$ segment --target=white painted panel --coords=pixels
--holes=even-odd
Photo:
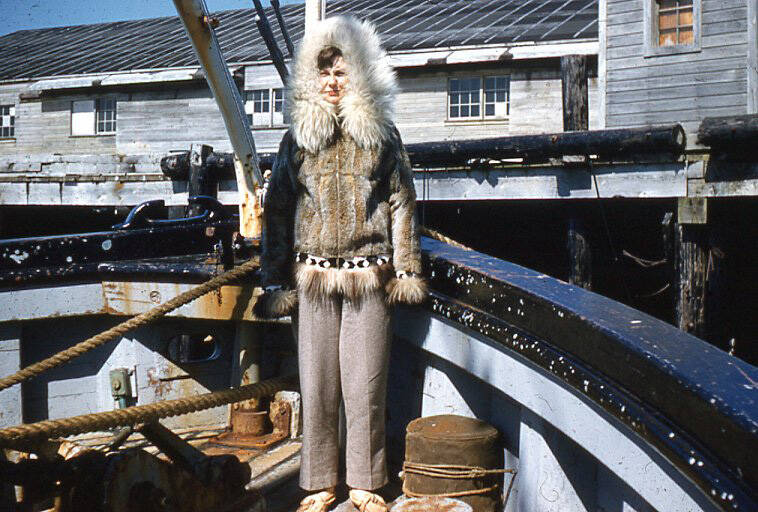
[[[474,418],[478,415],[471,409],[464,398],[446,373],[429,365],[425,370],[423,386],[422,404],[421,417],[446,414],[451,414]]]
[[[102,286],[98,283],[78,285],[72,284],[60,287],[38,288],[32,288],[14,291],[8,291],[0,293],[0,322],[19,321],[58,317],[98,314],[105,312],[105,301]]]
[[[0,374],[4,377],[13,374],[21,368],[21,328],[19,324],[2,324],[0,328]],[[22,388],[19,384],[0,392],[0,428],[18,425],[22,423]]]
[[[596,501],[596,483],[595,478],[597,466],[592,464],[586,454],[576,446],[565,442],[565,438],[537,415],[523,408],[519,447],[521,453],[518,478],[521,491],[518,496],[519,511],[542,512],[583,512],[596,510],[593,506]]]
[[[71,113],[71,135],[94,135],[95,131],[95,100],[80,100],[72,102]]]

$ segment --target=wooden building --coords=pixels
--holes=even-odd
[[[0,105],[3,122],[0,145],[0,173],[71,174],[156,173],[160,158],[175,150],[187,150],[192,143],[211,144],[218,152],[231,150],[222,120],[178,17],[16,32],[0,38]],[[397,102],[397,124],[406,142],[561,131],[561,86],[559,57],[573,53],[593,56],[591,126],[599,127],[595,65],[597,52],[597,1],[558,2],[543,0],[533,2],[396,0],[383,4],[352,0],[328,2],[327,15],[347,14],[371,20],[377,25],[399,75],[401,92]],[[243,93],[258,151],[275,151],[286,127],[286,108],[281,83],[255,25],[253,9],[218,12],[218,34],[225,57]],[[295,43],[302,35],[305,6],[295,4],[282,7],[285,21]],[[59,200],[18,196],[7,189],[0,204],[36,204]],[[286,48],[279,27],[272,23],[281,48]],[[134,199],[118,199],[120,203],[132,204]]]
[[[681,122],[687,133],[690,148],[698,147],[696,133],[699,125],[705,117],[744,115],[758,112],[758,43],[756,39],[756,19],[757,3],[753,0],[599,0],[600,35],[600,61],[599,72],[604,98],[603,115],[607,127],[630,127]]]

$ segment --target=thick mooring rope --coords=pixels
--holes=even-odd
[[[126,333],[141,326],[148,324],[174,310],[220,287],[236,280],[252,272],[259,267],[259,262],[255,260],[250,260],[235,268],[217,276],[144,313],[136,316],[116,326],[60,352],[46,359],[28,366],[9,376],[0,379],[0,391],[38,375],[49,369],[59,366],[93,349],[106,343],[120,338]]]
[[[455,247],[467,250],[474,250],[441,233],[425,226],[421,226],[420,229],[421,234],[439,241],[446,243]]]
[[[283,389],[293,389],[297,384],[297,379],[294,375],[265,381],[236,388],[212,392],[191,397],[172,400],[55,420],[49,420],[7,428],[0,430],[0,447],[13,448],[21,443],[25,444],[55,437],[61,437],[154,421],[163,418],[175,416],[241,401],[269,396]]]

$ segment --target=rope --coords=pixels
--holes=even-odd
[[[487,469],[476,466],[454,465],[444,465],[426,464],[406,461],[403,465],[403,469],[404,473],[410,473],[439,478],[464,479],[470,479],[481,478],[487,475],[493,474],[514,473],[514,469]]]
[[[163,418],[180,415],[241,401],[272,395],[278,391],[296,386],[297,380],[295,376],[273,379],[236,388],[212,392],[191,397],[159,402],[109,411],[21,425],[0,430],[0,447],[12,447],[21,442],[37,441],[55,437],[61,437],[154,421]]]
[[[420,229],[422,235],[429,237],[442,242],[446,243],[455,247],[467,250],[474,250],[441,233],[425,226],[421,226]]]
[[[450,492],[446,493],[430,494],[416,493],[408,489],[407,480],[404,475],[410,473],[434,478],[455,479],[475,479],[482,478],[488,475],[510,473],[515,475],[516,470],[512,469],[488,469],[477,466],[455,465],[427,464],[422,463],[405,461],[403,465],[403,484],[402,489],[404,494],[408,496],[417,498],[432,497],[457,497],[484,494],[494,491],[498,488],[498,484],[484,488]]]
[[[146,325],[172,311],[224,285],[234,281],[258,268],[258,261],[250,260],[235,268],[209,280],[146,312],[136,316],[104,332],[92,337],[41,361],[28,366],[9,376],[0,379],[0,391],[36,376],[50,369],[61,365],[101,345],[120,338],[126,333],[141,326]]]
[[[411,491],[407,488],[407,484],[404,480],[402,488],[402,492],[407,496],[415,498],[440,497],[450,497],[450,498],[483,494],[485,494],[494,491],[498,488],[497,484],[490,487],[461,491],[444,493],[430,494],[416,493]]]

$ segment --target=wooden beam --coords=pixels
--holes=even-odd
[[[588,87],[587,81],[588,57],[579,55],[561,57],[561,68],[563,99],[563,125],[564,131],[571,131],[588,130],[589,126]],[[587,289],[592,288],[592,251],[588,232],[578,210],[573,209],[568,220],[567,244],[569,263],[568,282]]]
[[[414,183],[419,199],[434,201],[497,200],[589,199],[621,197],[636,199],[685,197],[689,194],[717,197],[758,196],[758,179],[693,185],[693,179],[688,181],[684,162],[665,163],[611,164],[594,164],[593,168],[597,181],[597,189],[589,174],[561,166],[521,166],[509,168],[468,168],[414,172]],[[135,173],[82,175],[41,175],[37,172],[0,175],[0,206],[31,205],[132,206],[148,200],[163,198],[167,205],[187,206],[187,171],[180,171],[185,173],[183,178],[173,182],[161,173]],[[234,180],[220,178],[218,198],[225,205],[238,205],[237,185]]]
[[[683,153],[687,138],[680,124],[663,126],[566,132],[560,133],[500,137],[470,140],[442,141],[407,144],[406,148],[414,165],[451,165],[466,164],[469,160],[492,159],[508,159],[521,158],[528,162],[542,162],[555,157],[562,157],[566,155],[596,155],[616,161],[626,158],[636,161],[642,161],[655,155],[659,162],[662,156],[674,159]]]
[[[751,114],[742,116],[712,117],[703,119],[698,129],[698,144],[721,148],[735,147],[741,154],[748,153],[758,158],[758,148],[755,143],[758,138],[758,114]]]

